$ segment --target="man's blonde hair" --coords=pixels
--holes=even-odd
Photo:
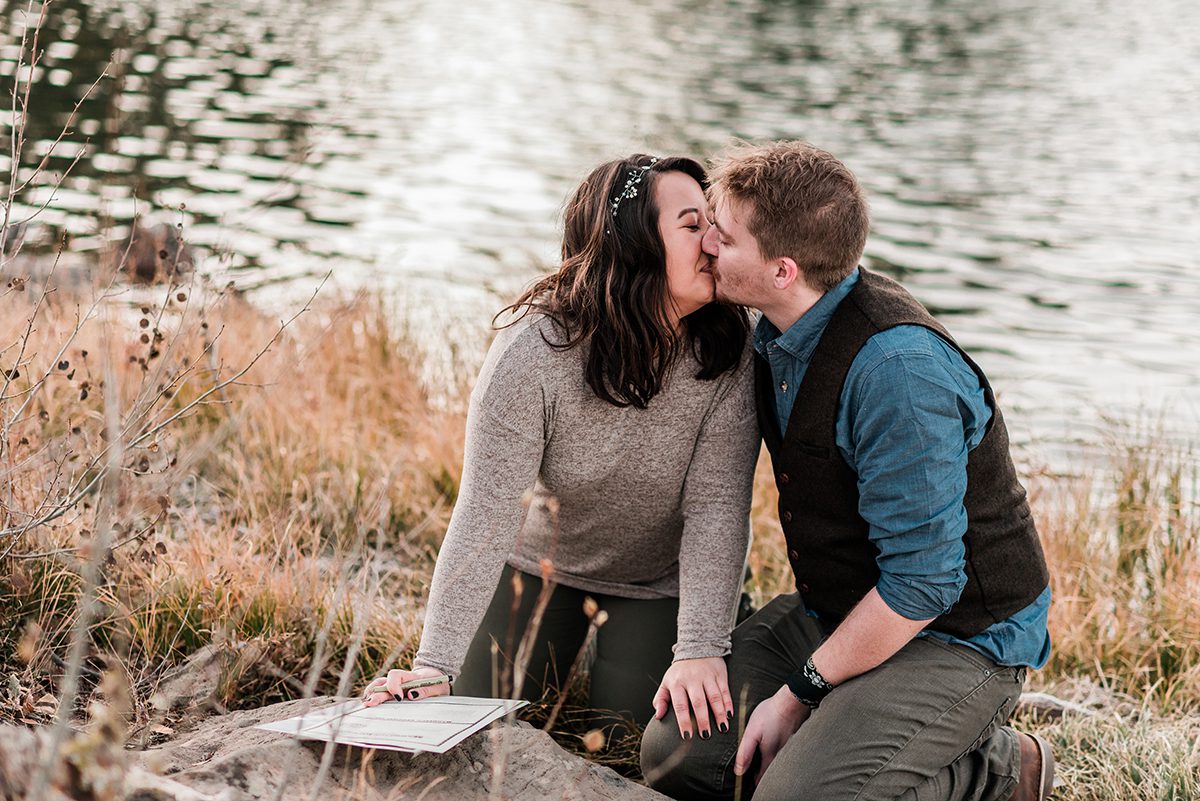
[[[796,262],[809,286],[826,293],[856,268],[864,250],[869,226],[868,204],[854,175],[834,155],[802,141],[783,141],[762,145],[741,144],[730,149],[718,158],[710,176],[713,201],[735,201],[747,213],[746,226],[756,240],[764,260],[788,257]]]

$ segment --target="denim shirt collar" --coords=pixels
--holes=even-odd
[[[849,294],[859,279],[861,270],[857,267],[836,286],[827,292],[789,328],[782,333],[763,315],[757,324],[754,335],[754,348],[761,355],[767,358],[769,346],[774,345],[799,361],[808,363],[823,332],[841,301]]]

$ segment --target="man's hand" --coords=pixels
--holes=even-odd
[[[739,776],[743,776],[751,764],[756,750],[762,754],[759,771],[755,779],[756,784],[775,757],[791,737],[809,717],[811,710],[799,701],[785,684],[771,697],[759,704],[752,713],[737,751],[734,764],[734,773]]]
[[[692,736],[692,710],[694,710],[700,737],[707,740],[711,734],[710,709],[718,727],[722,732],[727,731],[733,715],[733,705],[729,689],[725,660],[719,657],[676,660],[668,669],[653,699],[656,719],[662,719],[670,706],[674,709],[681,737],[686,740]]]

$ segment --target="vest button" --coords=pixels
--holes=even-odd
[[[781,473],[779,476],[779,484],[786,485],[790,483],[790,476],[786,473]]]
[[[784,511],[783,515],[782,515],[784,522],[791,522],[793,518],[792,512],[788,511]]]
[[[793,561],[799,561],[799,555],[798,550],[792,549],[788,551],[789,559]]]
[[[808,594],[811,590],[810,586],[806,583],[801,583],[798,587],[799,591],[804,594]]]

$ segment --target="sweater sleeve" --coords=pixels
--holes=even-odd
[[[538,358],[527,350],[530,337],[541,337],[534,329],[522,332],[502,331],[492,345],[470,399],[466,429],[463,472],[458,497],[436,564],[428,600],[424,627],[414,666],[432,667],[457,677],[472,639],[482,620],[525,518],[524,496],[536,481],[541,465],[551,398],[538,372]]]
[[[674,660],[722,656],[730,653],[734,614],[743,578],[749,538],[749,516],[754,470],[761,442],[754,405],[753,360],[747,347],[738,368],[724,377],[725,384],[718,392],[700,430],[683,487],[683,507],[684,524],[679,557],[680,602]]]

